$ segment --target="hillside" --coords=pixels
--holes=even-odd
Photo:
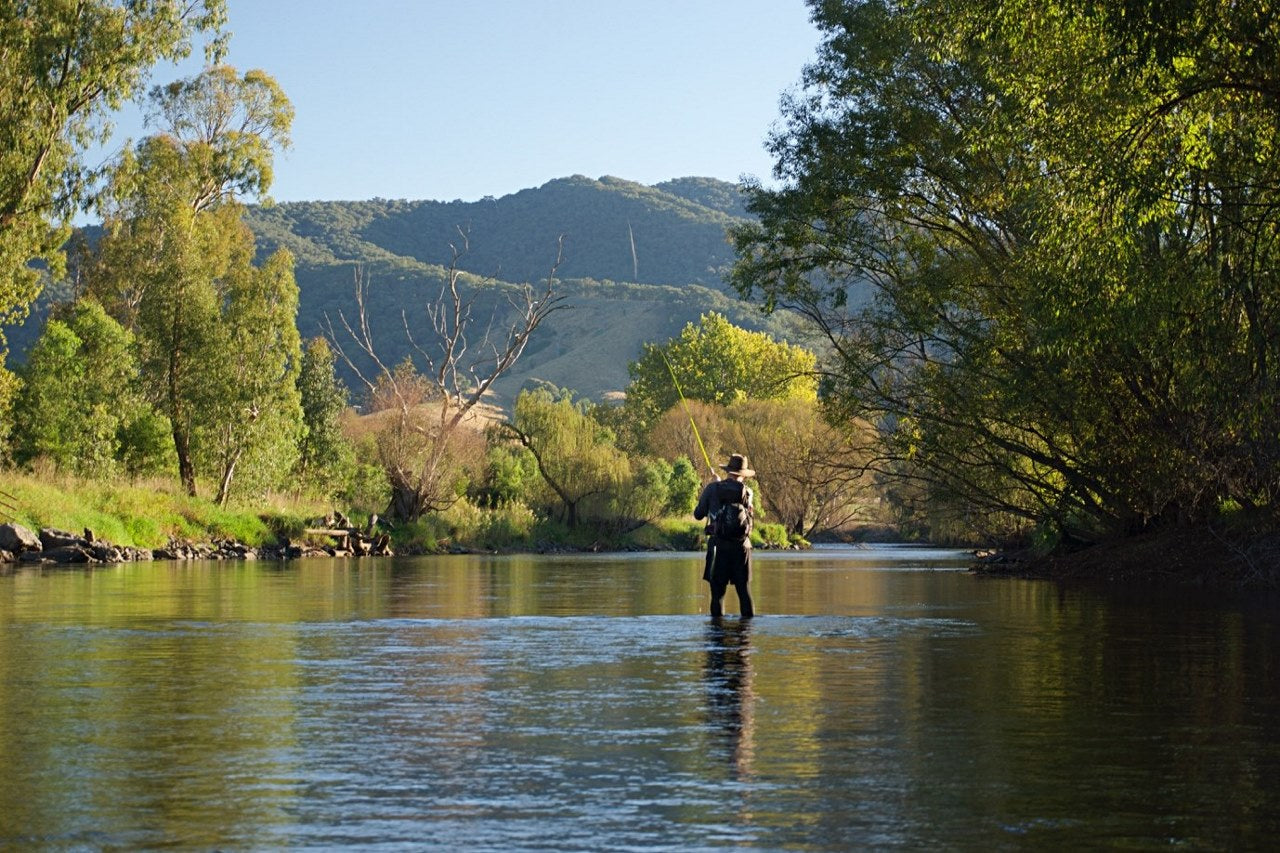
[[[734,258],[725,230],[748,214],[736,186],[709,178],[683,178],[648,186],[608,176],[597,180],[575,175],[499,198],[468,202],[386,200],[290,203],[251,210],[250,219],[263,254],[285,245],[295,254],[301,297],[299,327],[305,337],[322,332],[340,311],[351,316],[356,265],[371,283],[368,306],[385,362],[396,362],[411,351],[402,329],[402,309],[415,333],[426,327],[424,309],[438,292],[454,248],[467,247],[457,266],[478,278],[473,314],[479,325],[508,309],[509,286],[545,280],[554,263],[558,238],[563,237],[563,258],[557,272],[568,310],[556,312],[536,334],[513,371],[495,386],[495,403],[505,405],[530,381],[546,381],[594,399],[627,385],[627,364],[638,358],[643,342],[667,340],[706,311],[716,310],[740,325],[789,338],[785,317],[766,318],[752,306],[735,299],[721,279]]]
[[[325,265],[335,262],[405,259],[431,265],[448,265],[465,232],[468,248],[459,267],[476,275],[517,282],[545,279],[555,257],[557,241],[563,237],[564,257],[559,276],[649,284],[700,284],[717,288],[734,255],[725,238],[726,228],[746,214],[735,186],[710,179],[686,178],[651,187],[611,177],[595,180],[575,175],[501,197],[471,202],[376,200],[361,202],[298,202],[253,209],[250,220],[264,252],[285,244],[305,263]]]
[[[467,248],[457,261],[474,296],[472,350],[492,318],[500,330],[514,286],[545,280],[555,260],[557,240],[563,236],[563,257],[557,273],[567,310],[558,311],[538,330],[515,369],[495,387],[494,403],[506,406],[529,381],[546,381],[593,399],[626,386],[628,363],[637,359],[644,342],[667,340],[708,310],[719,311],[736,324],[796,340],[784,317],[766,317],[730,294],[721,278],[734,258],[725,230],[747,214],[736,186],[709,178],[682,178],[648,186],[611,177],[596,180],[574,175],[498,198],[469,202],[387,200],[298,202],[251,208],[247,220],[257,236],[261,257],[283,246],[295,254],[300,295],[298,326],[305,338],[339,327],[339,313],[353,316],[355,273],[360,268],[369,284],[368,309],[383,360],[395,364],[412,349],[403,332],[402,311],[421,344],[425,340],[425,308],[437,295],[455,248]],[[14,351],[20,355],[39,331],[48,302],[43,299],[24,328],[9,331]]]

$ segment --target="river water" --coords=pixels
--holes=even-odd
[[[753,590],[761,616],[711,625],[698,555],[460,556],[343,562],[142,564],[84,571],[19,571],[0,582],[0,848],[103,849],[423,848],[601,850],[656,849],[1266,849],[1280,839],[1280,614],[1275,601],[1061,588],[1045,582],[975,577],[955,551],[882,546],[757,554]]]

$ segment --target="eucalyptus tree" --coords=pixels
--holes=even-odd
[[[22,0],[0,4],[0,325],[21,321],[39,289],[39,271],[31,262],[41,260],[56,272],[64,262],[60,250],[68,235],[67,224],[85,195],[92,170],[82,160],[83,151],[104,137],[109,128],[104,116],[135,94],[157,62],[187,57],[197,33],[217,34],[225,20],[225,0],[135,0],[125,3],[114,0]],[[13,382],[0,363],[0,411]],[[216,37],[210,46],[215,54],[222,44]],[[4,355],[4,340],[0,336],[0,362]]]
[[[771,143],[780,189],[754,188],[751,205],[760,222],[736,229],[735,286],[769,307],[792,306],[813,321],[832,343],[823,384],[838,411],[882,426],[878,468],[926,482],[932,497],[962,513],[980,512],[1047,525],[1086,540],[1159,523],[1204,521],[1226,502],[1274,509],[1280,448],[1276,430],[1277,252],[1276,63],[1277,17],[1273,4],[1196,0],[1181,4],[862,0],[810,3],[824,40]]]
[[[219,480],[218,498],[224,501],[237,465],[251,442],[296,434],[276,420],[259,422],[266,412],[294,425],[300,418],[296,384],[300,345],[295,322],[297,293],[287,252],[254,269],[254,237],[243,221],[242,197],[264,194],[271,183],[273,147],[287,145],[293,110],[274,79],[257,70],[240,76],[230,67],[217,65],[192,78],[151,90],[152,118],[164,130],[143,140],[116,163],[104,211],[105,233],[86,276],[89,290],[138,335],[144,371],[151,393],[171,423],[180,480],[189,494],[195,494],[197,463],[202,461]]]

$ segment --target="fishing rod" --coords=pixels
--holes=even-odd
[[[687,400],[684,395],[674,371],[665,353],[660,348],[656,348],[668,369],[678,394],[688,417],[696,439],[705,461],[714,478],[718,480],[719,476],[712,464],[695,422]]]

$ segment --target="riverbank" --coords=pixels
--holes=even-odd
[[[1230,531],[1201,526],[1162,530],[1119,540],[1099,543],[1067,553],[1038,556],[1029,550],[996,552],[978,557],[975,570],[982,574],[1039,578],[1067,582],[1095,582],[1211,588],[1280,589],[1280,532]]]
[[[0,522],[23,526],[25,533],[11,532],[0,545],[0,565],[107,563],[155,559],[291,559],[310,556],[357,557],[366,555],[519,552],[524,553],[691,550],[703,548],[702,524],[689,517],[658,519],[628,530],[582,524],[574,528],[539,517],[523,506],[483,509],[464,502],[443,513],[406,524],[389,525],[371,513],[351,512],[349,518],[323,503],[287,496],[268,496],[252,507],[220,507],[209,500],[187,496],[166,482],[116,483],[6,471]],[[760,524],[752,534],[756,545],[763,548],[807,547],[807,542],[790,538],[782,525]]]

